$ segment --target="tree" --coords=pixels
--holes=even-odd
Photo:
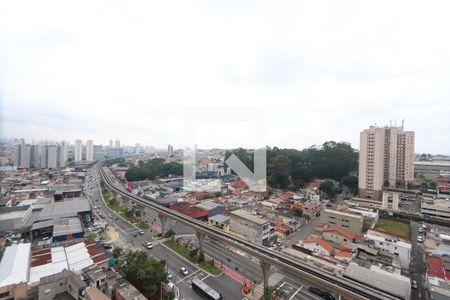
[[[437,183],[433,181],[429,183],[430,188],[433,189],[437,189]]]
[[[398,180],[395,182],[395,186],[396,188],[400,188],[402,184],[402,182]]]
[[[303,210],[300,208],[294,208],[294,212],[295,216],[300,217],[302,217],[303,213]]]
[[[191,250],[190,249],[189,256],[193,258],[194,257],[198,254],[199,250],[196,248],[195,248]]]
[[[341,180],[341,184],[351,190],[353,194],[356,194],[358,190],[358,178],[357,176],[349,175],[348,176],[344,176]]]
[[[333,182],[329,181],[325,181],[320,184],[318,189],[322,192],[324,193],[330,198],[334,197],[336,194],[335,195],[335,190]]]
[[[127,262],[123,264],[121,269],[124,274],[126,279],[148,298],[151,298],[160,292],[160,282],[168,283],[167,274],[164,262],[160,262],[149,256],[147,252],[141,251],[131,252],[131,251],[126,254],[124,261]]]
[[[426,190],[429,188],[429,184],[426,182],[422,182],[421,185],[421,190],[425,191]]]
[[[164,235],[165,238],[172,238],[175,234],[175,232],[171,229],[169,229],[169,231],[168,229]]]
[[[383,186],[386,188],[390,186],[388,185],[390,185],[388,180],[384,180]]]
[[[123,252],[123,249],[120,247],[115,247],[112,252],[112,254],[115,258],[119,258]]]

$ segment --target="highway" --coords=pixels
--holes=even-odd
[[[113,193],[118,194],[143,206],[151,208],[157,212],[185,225],[193,228],[198,232],[206,234],[211,237],[235,248],[242,250],[255,257],[262,259],[267,263],[297,274],[303,278],[313,281],[317,285],[326,289],[331,289],[343,295],[349,299],[397,299],[396,297],[388,295],[382,292],[366,286],[344,278],[336,276],[314,267],[258,245],[249,242],[210,226],[197,220],[192,219],[186,216],[159,205],[136,196],[124,191],[123,187],[117,187],[113,180],[106,173],[102,166],[98,168],[101,176],[107,186]]]

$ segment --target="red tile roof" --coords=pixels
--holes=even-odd
[[[315,243],[319,245],[326,250],[331,253],[333,251],[333,247],[324,240],[320,238],[313,238],[309,237],[305,240],[304,240],[303,244]]]
[[[442,279],[445,279],[446,275],[446,270],[445,272],[444,265],[441,257],[429,257],[428,260],[428,274],[429,276],[438,277]]]
[[[353,257],[353,254],[350,252],[344,251],[340,251],[334,255],[336,256],[334,257],[338,257],[351,258]]]
[[[351,240],[352,240],[356,237],[353,234],[344,229],[340,227],[331,227],[329,228],[323,229],[322,232],[333,232],[333,231],[337,232],[342,235]]]

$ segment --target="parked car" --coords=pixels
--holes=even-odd
[[[328,300],[335,300],[335,297],[329,293],[325,291],[324,290],[320,296],[325,299]]]
[[[417,239],[418,242],[423,242],[424,240],[422,236],[418,236]]]
[[[412,280],[411,282],[411,286],[413,289],[417,289],[418,288],[417,281],[416,280]]]
[[[322,291],[318,288],[314,287],[309,287],[308,290],[310,292],[313,294],[320,296],[322,295]]]
[[[144,233],[143,229],[142,231],[141,229],[139,232],[140,235],[143,235]]]
[[[173,275],[171,272],[168,272],[167,278],[170,279],[174,276]]]
[[[187,274],[188,276],[188,271],[185,267],[181,267],[180,269],[180,273],[186,276]]]

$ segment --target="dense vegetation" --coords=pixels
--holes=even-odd
[[[323,179],[332,179],[340,182],[348,186],[354,190],[357,186],[357,177],[351,174],[357,171],[358,163],[358,155],[357,151],[347,144],[330,141],[323,144],[320,149],[312,148],[301,150],[291,149],[267,148],[267,168],[268,184],[275,188],[287,188],[291,190],[297,190],[316,178]],[[232,151],[227,151],[226,159],[233,153],[245,164],[253,171],[253,152],[240,148]]]
[[[183,165],[177,162],[173,162],[165,163],[164,159],[156,158],[146,162],[140,161],[139,166],[133,166],[129,168],[124,177],[129,181],[136,181],[148,179],[152,179],[166,177],[170,175],[183,175]]]
[[[104,161],[103,163],[104,165],[109,167],[115,165],[116,163],[119,167],[123,167],[127,166],[126,162],[124,158],[115,158],[117,159],[112,159]]]
[[[123,261],[121,264],[121,268],[127,280],[149,299],[153,298],[160,292],[160,282],[168,282],[166,269],[165,266],[165,261],[158,261],[151,257],[147,252],[141,251],[129,252],[123,257]]]

